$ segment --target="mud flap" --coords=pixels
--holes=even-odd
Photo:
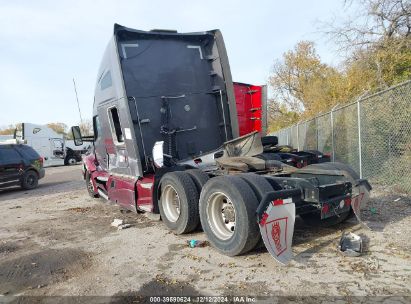
[[[367,180],[359,180],[359,182],[355,189],[356,190],[351,200],[351,205],[354,213],[356,217],[359,222],[360,223],[366,227],[369,228],[367,224],[361,219],[361,206],[363,206],[368,202],[370,197],[369,192],[372,189]]]
[[[288,264],[293,257],[292,250],[292,241],[294,229],[295,217],[295,204],[296,200],[300,200],[301,194],[300,190],[288,190],[268,193],[262,200],[257,211],[258,221],[260,232],[266,248],[276,261],[284,265]]]

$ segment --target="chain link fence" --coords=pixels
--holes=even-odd
[[[359,98],[356,102],[336,108],[329,112],[318,116],[312,119],[272,133],[278,137],[280,145],[289,145],[300,150],[318,150],[331,156],[332,160],[348,164],[363,178],[369,179],[373,184],[388,188],[394,191],[411,193],[411,80],[375,94]]]

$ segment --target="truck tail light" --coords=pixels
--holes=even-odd
[[[44,162],[44,158],[42,157],[41,157],[37,160],[39,160],[41,166],[43,166]]]
[[[325,203],[326,204],[323,204],[322,208],[322,212],[323,214],[327,214],[329,211],[329,205]]]
[[[275,206],[282,205],[283,204],[283,200],[281,199],[277,199],[275,200],[271,203]]]
[[[286,204],[292,203],[293,202],[292,198],[288,197],[290,198],[281,199],[277,199],[272,201],[272,205],[275,206]]]
[[[351,204],[351,198],[347,198],[343,201],[345,201],[345,205],[348,206],[352,205]]]

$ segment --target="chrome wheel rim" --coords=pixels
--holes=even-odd
[[[207,220],[210,227],[216,237],[222,240],[226,240],[230,239],[233,235],[235,231],[236,217],[236,211],[234,205],[228,196],[221,192],[214,192],[209,198],[207,202],[206,212],[207,216]]]
[[[75,159],[74,158],[70,158],[68,161],[69,166],[70,165],[73,165],[77,163]]]
[[[170,222],[176,222],[178,219],[180,215],[181,208],[181,204],[179,196],[177,192],[173,186],[169,185],[168,185],[164,187],[163,193],[161,199],[164,213],[167,218]]]

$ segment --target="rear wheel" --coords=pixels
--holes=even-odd
[[[198,193],[201,193],[202,187],[206,184],[209,179],[209,176],[205,173],[202,171],[198,169],[191,169],[184,171],[188,174],[189,174],[193,181],[196,186]]]
[[[198,209],[199,195],[195,184],[191,178],[190,175],[184,172],[172,172],[164,175],[161,180],[161,196],[159,202],[159,208],[162,220],[169,229],[176,234],[181,234],[193,231],[199,225],[199,216]]]
[[[198,169],[190,169],[185,171],[183,171],[189,174],[196,186],[198,193],[200,194],[203,187],[207,182],[210,179],[208,175],[202,171]],[[201,230],[201,223],[200,220],[197,228]]]
[[[38,176],[36,172],[32,170],[29,170],[24,173],[21,183],[22,188],[26,190],[30,190],[36,188],[38,184]]]
[[[70,156],[66,159],[65,164],[66,165],[73,165],[77,164],[77,161],[75,157],[74,156]]]
[[[265,194],[274,190],[271,184],[263,177],[259,175],[252,173],[245,173],[247,174],[243,174],[239,175],[240,177],[241,178],[247,182],[249,186],[253,189],[254,193],[257,197],[258,203],[260,203]],[[260,234],[258,236],[259,240],[255,247],[259,248],[264,247],[264,244]]]
[[[251,187],[255,194],[259,203],[260,203],[265,194],[269,192],[273,191],[273,189],[268,181],[263,177],[259,175],[252,173],[246,173],[244,174],[240,174],[239,177],[246,181],[250,187]]]
[[[203,229],[212,245],[221,252],[229,256],[233,256],[245,253],[254,248],[260,239],[259,230],[255,214],[259,203],[256,196],[248,183],[239,177],[235,176],[222,176],[213,178],[206,183],[201,193],[200,202],[200,218]]]

